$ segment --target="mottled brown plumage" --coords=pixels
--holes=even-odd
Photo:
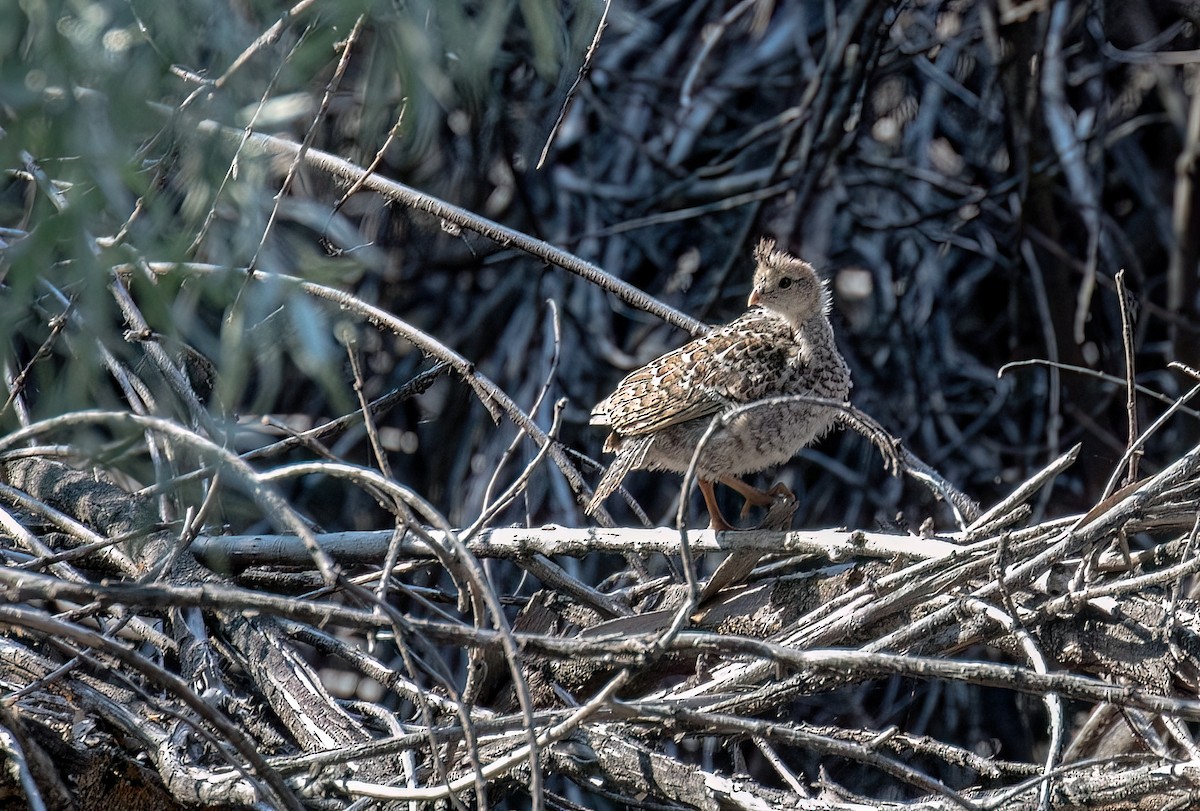
[[[591,422],[611,430],[604,447],[618,456],[602,478],[587,509],[590,514],[634,468],[685,472],[713,417],[745,405],[787,395],[804,395],[845,402],[851,385],[848,368],[837,349],[828,317],[829,297],[823,282],[809,264],[774,249],[774,242],[764,239],[755,250],[756,268],[749,310],[737,319],[637,369],[620,382],[615,391],[593,409]],[[773,496],[749,486],[736,477],[781,464],[829,430],[839,414],[835,406],[792,401],[767,405],[742,413],[714,431],[698,460],[696,470],[714,529],[732,529],[717,507],[711,486],[718,480],[734,488],[753,505],[769,504]]]

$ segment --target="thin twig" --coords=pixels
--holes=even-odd
[[[579,276],[609,292],[634,307],[649,313],[694,335],[704,334],[709,329],[703,323],[655,299],[598,267],[545,242],[395,181],[369,174],[355,164],[321,150],[310,149],[305,152],[305,161],[311,166],[351,182],[362,181],[363,187],[381,194],[389,199],[476,232],[500,244],[516,247]],[[245,147],[263,154],[293,157],[300,153],[301,145],[286,139],[258,133],[249,133],[245,138]],[[210,120],[202,120],[195,124],[196,131],[207,134],[215,134],[239,144],[245,133]],[[151,104],[151,108],[168,116],[174,112],[172,108]]]
[[[1126,399],[1128,471],[1125,478],[1125,483],[1136,481],[1138,477],[1138,460],[1140,453],[1133,452],[1138,433],[1138,424],[1135,379],[1134,339],[1133,334],[1134,304],[1130,301],[1125,281],[1125,269],[1117,272],[1114,279],[1118,295],[1121,314],[1121,329],[1126,379]]]
[[[539,156],[535,169],[539,170],[543,167],[552,144],[567,115],[573,104],[577,90],[590,70],[594,58],[601,38],[607,24],[607,19],[611,6],[611,0],[604,0],[604,7],[597,25],[595,33],[586,51],[577,74],[560,108],[557,118],[548,135]]]

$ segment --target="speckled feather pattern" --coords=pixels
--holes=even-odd
[[[611,430],[604,448],[618,455],[603,477],[588,508],[589,512],[616,489],[628,471],[640,468],[685,471],[712,418],[740,406],[786,395],[804,395],[845,402],[851,386],[848,368],[837,349],[828,317],[828,293],[810,265],[772,248],[774,244],[764,240],[755,252],[757,263],[753,299],[760,302],[737,319],[637,369],[621,381],[614,392],[593,409],[591,422]],[[810,403],[793,402],[767,405],[745,412],[713,433],[699,459],[697,473],[712,481],[726,475],[738,476],[779,465],[829,430],[837,419],[837,408]]]

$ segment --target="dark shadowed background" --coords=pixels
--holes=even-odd
[[[435,366],[413,343],[278,281],[247,281],[246,267],[327,284],[387,311],[464,358],[561,443],[592,484],[599,480],[603,434],[587,424],[589,410],[630,370],[687,340],[688,334],[559,265],[373,191],[356,189],[307,163],[238,146],[243,130],[303,142],[580,257],[679,311],[716,324],[744,310],[754,244],[765,235],[813,263],[833,288],[833,326],[854,378],[853,401],[963,492],[987,507],[1076,442],[1080,460],[1032,499],[1032,522],[1087,511],[1130,474],[1120,461],[1130,441],[1196,382],[1168,363],[1200,367],[1199,14],[1195,2],[1128,0],[615,2],[376,0],[282,4],[260,0],[0,0],[0,349],[7,392],[0,433],[91,408],[164,416],[242,453],[343,415],[383,395]],[[390,475],[462,528],[537,455],[537,445],[507,418],[496,419],[459,374],[444,373],[376,419]],[[920,684],[897,677],[788,705],[792,716],[832,725],[860,712],[872,731],[891,723],[1014,760],[1039,758],[1045,746],[1041,703],[1005,690]],[[837,432],[755,483],[785,480],[800,497],[795,527],[953,528],[950,512],[917,483],[888,475],[876,448],[852,432]],[[62,428],[37,454],[103,468],[126,490],[148,498],[167,528],[200,502],[196,481],[151,491],[187,453],[129,451],[138,438],[88,422]],[[315,473],[277,483],[288,504],[321,531],[393,528],[379,492]],[[519,498],[487,524],[593,526],[558,467],[540,463]],[[1145,441],[1134,478],[1155,475],[1200,439],[1198,415],[1185,407]],[[262,464],[331,458],[378,468],[366,430],[360,422]],[[203,513],[212,534],[267,532],[272,525],[244,493],[221,492]],[[625,483],[656,527],[674,523],[680,477],[637,472]],[[879,773],[801,753],[794,768],[894,798]],[[615,554],[562,563],[593,587],[622,564]],[[495,564],[493,582],[521,608],[530,591],[522,569]],[[937,762],[929,770],[953,786],[974,781],[968,768]],[[199,400],[182,398],[159,349],[184,371]],[[399,600],[404,610],[436,617],[424,593]],[[618,525],[635,525],[635,515],[615,497],[607,502]],[[460,676],[466,657],[449,652],[444,672]],[[1131,372],[1142,389],[1130,410],[1125,379]],[[1123,320],[1117,272],[1131,301]],[[691,525],[704,520],[693,490]],[[447,588],[440,570],[421,582]]]

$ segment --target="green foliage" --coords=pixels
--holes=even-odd
[[[143,262],[201,262],[227,268],[245,267],[351,283],[381,259],[367,250],[328,256],[320,240],[338,225],[330,209],[334,190],[322,187],[320,205],[308,211],[303,173],[275,208],[286,165],[235,150],[234,140],[197,132],[194,122],[201,118],[304,138],[360,14],[364,23],[346,74],[317,132],[316,143],[356,161],[370,162],[399,120],[402,124],[387,159],[442,187],[468,181],[478,170],[472,164],[492,149],[472,142],[494,129],[499,89],[513,66],[531,64],[548,87],[563,76],[568,43],[563,8],[545,0],[493,2],[357,2],[317,4],[280,23],[281,4],[269,2],[115,0],[3,0],[0,4],[0,157],[0,225],[26,235],[0,258],[9,290],[0,307],[6,314],[0,337],[13,366],[22,366],[48,335],[47,321],[63,311],[62,296],[72,300],[71,339],[53,352],[58,365],[39,374],[71,380],[51,401],[42,389],[39,408],[51,413],[112,400],[103,362],[77,348],[92,341],[120,350],[127,325],[106,291],[113,266]],[[289,289],[246,288],[219,273],[189,279],[189,296],[178,297],[179,280],[133,286],[153,332],[203,351],[220,369],[219,400],[225,407],[263,409],[280,406],[290,368],[315,383],[323,398],[341,404],[349,401],[342,367],[345,352],[330,338],[323,314]],[[288,310],[286,329],[265,323],[280,308]]]

